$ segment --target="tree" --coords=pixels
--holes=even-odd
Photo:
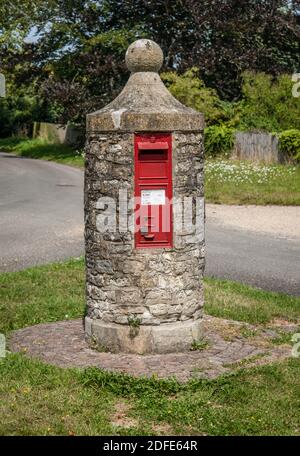
[[[243,98],[240,104],[240,128],[245,129],[260,129],[270,131],[279,131],[288,130],[292,128],[300,130],[300,106],[299,99],[292,96],[292,88],[293,84],[290,75],[284,74],[275,78],[270,75],[262,73],[245,72],[243,75],[243,87],[242,85]]]
[[[147,37],[155,40],[162,46],[165,57],[163,71],[175,71],[182,74],[191,67],[198,66],[200,77],[207,86],[216,90],[221,98],[227,100],[238,100],[242,94],[242,75],[245,70],[261,71],[275,75],[297,71],[300,67],[300,26],[297,20],[300,8],[300,0],[84,0],[38,0],[33,4],[27,0],[2,1],[3,7],[0,17],[0,60],[2,69],[14,85],[26,87],[33,83],[49,109],[40,113],[46,118],[53,117],[64,122],[68,120],[84,121],[85,112],[101,107],[116,96],[129,76],[124,63],[124,54],[130,42],[138,38]]]
[[[207,125],[216,124],[227,121],[230,121],[234,114],[230,103],[221,100],[214,89],[206,87],[203,81],[199,77],[199,70],[193,67],[180,75],[175,72],[170,72],[162,73],[162,79],[173,95],[181,102],[187,106],[204,113],[205,117],[205,121]]]
[[[223,98],[239,98],[241,94],[242,74],[245,70],[249,70],[277,75],[283,73],[292,73],[300,69],[300,28],[297,19],[300,13],[300,1],[274,0],[200,0],[187,0],[195,23],[195,44],[189,56],[190,63],[197,64],[201,71],[202,76],[206,84],[215,87]]]

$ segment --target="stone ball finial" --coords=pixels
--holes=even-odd
[[[126,64],[128,69],[133,73],[138,72],[158,72],[162,65],[163,61],[163,53],[159,45],[153,41],[149,39],[139,39],[131,44],[128,48],[125,57]]]

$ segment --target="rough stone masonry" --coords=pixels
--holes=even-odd
[[[85,319],[85,335],[90,344],[100,350],[135,353],[158,353],[177,352],[190,349],[191,345],[201,337],[201,319],[203,303],[204,240],[203,157],[203,134],[204,122],[202,114],[184,106],[171,95],[162,82],[157,72],[162,65],[163,57],[160,47],[151,40],[141,39],[130,45],[126,54],[126,63],[131,73],[129,80],[121,93],[112,103],[100,110],[87,116],[87,134],[85,180],[85,227],[87,315]],[[134,205],[130,203],[134,196],[134,134],[139,133],[158,133],[172,133],[172,173],[174,201],[194,200],[191,207],[192,225],[182,227],[178,221],[185,212],[180,203],[173,203],[173,243],[171,248],[135,248],[133,224]],[[99,231],[97,221],[104,213],[115,226],[113,230]],[[128,225],[124,227],[124,215],[128,220]],[[118,226],[122,217],[123,222],[121,231]],[[102,204],[103,198],[107,198],[108,204]]]

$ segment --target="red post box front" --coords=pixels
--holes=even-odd
[[[163,248],[172,247],[172,148],[171,134],[149,134],[135,135],[135,197],[136,201],[135,208],[135,244],[136,248]]]

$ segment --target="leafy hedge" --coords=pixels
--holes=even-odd
[[[182,103],[198,111],[203,112],[205,116],[205,120],[208,125],[221,123],[229,120],[232,115],[231,110],[228,112],[228,107],[231,107],[231,103],[223,101],[219,98],[217,92],[212,88],[206,87],[203,81],[199,76],[199,71],[196,67],[192,67],[184,73],[180,75],[175,72],[167,72],[161,74],[161,78],[172,94],[176,98]]]
[[[168,88],[175,97],[184,104],[204,113],[206,124],[210,126],[215,125],[223,125],[241,131],[258,130],[270,132],[279,132],[291,129],[300,129],[300,103],[298,98],[292,96],[293,81],[291,75],[283,74],[276,77],[268,74],[247,71],[242,74],[242,99],[229,101],[222,100],[214,89],[206,86],[201,78],[199,69],[194,67],[182,74],[172,72],[162,73],[162,78]]]
[[[212,157],[221,156],[225,157],[229,156],[232,149],[234,145],[234,137],[235,129],[227,127],[223,125],[224,126],[211,126],[206,128],[204,132],[204,142],[206,155]]]
[[[281,132],[278,136],[279,140],[279,147],[281,152],[286,159],[295,161],[300,163],[300,130],[295,129],[292,129]]]

